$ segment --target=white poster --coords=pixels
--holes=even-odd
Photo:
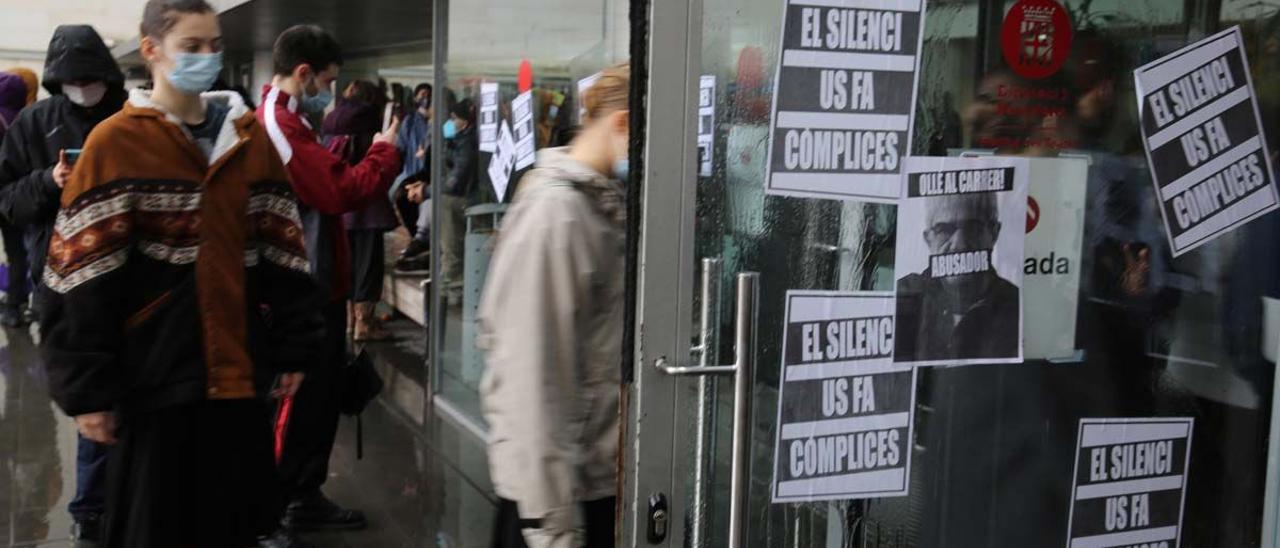
[[[852,292],[788,291],[784,326],[782,375],[780,381],[773,492],[773,503],[787,503],[903,496],[908,493],[913,440],[916,369],[894,364],[893,293],[884,292]]]
[[[1074,157],[1066,153],[1060,158],[1030,158],[1024,269],[1024,359],[1073,360],[1080,356],[1076,346],[1077,316],[1082,258],[1085,206],[1090,160],[1087,156]],[[960,154],[965,157],[991,157],[991,151],[965,151]]]
[[[906,159],[901,202],[898,208],[895,266],[897,328],[895,362],[917,365],[954,365],[984,363],[1019,363],[1023,361],[1022,310],[1024,254],[1029,162],[1024,158],[998,157],[976,158],[914,157]]]
[[[716,75],[702,75],[700,79],[699,97],[698,138],[698,149],[699,177],[711,177],[713,169],[715,125]]]
[[[532,91],[527,91],[517,96],[512,102],[513,136],[515,143],[515,170],[521,170],[534,164],[536,154],[535,139],[535,133]]]
[[[1076,345],[1077,316],[1080,284],[1086,194],[1088,183],[1089,160],[1083,158],[1038,158],[1029,160],[1029,179],[1023,271],[1024,309],[1024,359],[1070,359],[1078,356]]]
[[[505,201],[505,197],[511,174],[515,164],[515,145],[508,124],[504,123],[500,126],[499,135],[495,145],[495,151],[490,160],[488,173],[496,196],[499,202]]]
[[[1275,209],[1279,205],[1274,175],[1239,27],[1232,27],[1137,69],[1134,73],[1143,141],[1173,254],[1178,256]]]
[[[1107,418],[1080,420],[1066,548],[1124,547],[1178,548],[1181,540],[1181,530],[1194,422],[1193,418]]]
[[[910,150],[922,43],[925,0],[876,0],[840,1],[789,0],[785,2],[780,53],[774,87],[766,192],[770,194],[894,203],[899,198],[901,163]]]
[[[576,103],[578,106],[578,122],[580,125],[584,123],[586,118],[586,108],[584,98],[587,90],[589,89],[598,81],[602,74],[600,71],[587,77],[582,79],[577,82],[577,99]]]
[[[479,118],[479,150],[491,153],[495,150],[498,139],[498,122],[499,84],[495,82],[486,82],[481,84],[480,93]]]

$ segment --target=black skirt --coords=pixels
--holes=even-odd
[[[384,231],[379,229],[363,229],[347,231],[351,261],[352,285],[350,300],[358,303],[377,302],[381,301],[383,291],[386,259],[385,254]]]
[[[171,548],[177,546],[232,548],[257,546],[256,536],[272,531],[281,508],[274,465],[268,404],[257,400],[205,401],[122,418],[117,435],[118,441],[109,458],[107,548]]]

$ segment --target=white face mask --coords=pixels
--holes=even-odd
[[[62,90],[69,100],[75,104],[84,107],[92,107],[97,105],[103,98],[108,89],[104,82],[95,82],[84,86],[77,86],[69,84],[62,84]]]

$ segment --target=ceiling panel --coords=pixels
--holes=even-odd
[[[391,47],[413,45],[429,45],[431,36],[431,0],[254,0],[222,13],[222,25],[229,53],[237,55],[249,54],[253,51],[269,50],[280,33],[290,26],[306,23],[322,26],[334,34],[349,57],[375,53]]]

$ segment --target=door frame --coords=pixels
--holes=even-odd
[[[697,174],[696,107],[701,64],[702,0],[649,2],[646,66],[648,79],[646,83],[642,182],[639,193],[640,207],[633,364],[635,381],[628,388],[622,449],[621,533],[624,546],[684,546],[685,480],[681,472],[693,464],[686,461],[688,440],[679,435],[684,422],[678,411],[682,402],[678,383],[695,381],[664,375],[655,368],[655,362],[662,357],[677,365],[688,365],[693,325],[695,252],[694,239]],[[668,506],[668,533],[663,543],[648,542],[648,500],[654,494],[665,494]],[[642,26],[633,21],[633,30]]]

